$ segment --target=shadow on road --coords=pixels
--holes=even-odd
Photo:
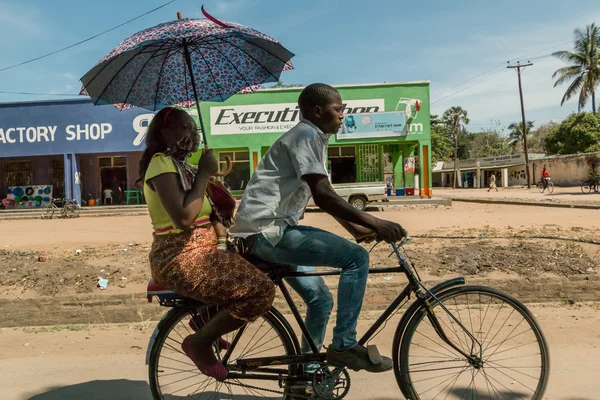
[[[61,387],[50,388],[42,393],[31,395],[27,400],[137,400],[152,400],[151,390],[147,382],[121,379],[122,380],[97,380]],[[224,389],[225,393],[207,392],[199,396],[194,397],[195,399],[220,400],[231,399],[225,387]],[[235,395],[235,400],[254,400],[256,397],[244,395]],[[164,400],[181,400],[187,397],[183,396],[167,396]]]

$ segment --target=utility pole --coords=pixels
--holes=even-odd
[[[531,178],[529,166],[529,160],[527,142],[527,129],[525,115],[523,99],[522,87],[521,80],[521,69],[534,65],[529,60],[527,64],[520,64],[518,61],[517,65],[508,65],[507,68],[516,69],[518,74],[518,82],[520,98],[522,121],[523,141],[525,157],[525,166],[527,183],[528,189],[531,189]]]

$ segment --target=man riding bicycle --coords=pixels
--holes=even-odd
[[[550,177],[549,173],[544,165],[542,172],[541,173],[541,180],[545,190],[548,186],[548,183],[551,178]]]
[[[318,207],[335,218],[357,240],[372,240],[375,236],[387,242],[395,242],[406,236],[404,229],[397,223],[382,220],[356,209],[336,194],[329,181],[326,169],[328,141],[340,129],[343,118],[343,104],[339,92],[333,87],[323,84],[311,84],[304,89],[298,99],[303,120],[273,144],[258,165],[245,191],[231,231],[232,236],[245,238],[248,254],[268,262],[288,264],[300,271],[310,270],[320,265],[342,269],[339,283],[337,323],[334,329],[333,343],[327,350],[328,364],[336,366],[346,366],[355,370],[363,369],[372,372],[383,372],[393,368],[392,360],[357,344],[356,327],[365,292],[369,265],[369,253],[365,248],[336,235],[316,228],[298,225],[311,195]],[[292,288],[300,295],[307,305],[306,325],[319,350],[322,346],[328,321],[333,305],[333,298],[321,276],[286,278]],[[302,353],[311,353],[309,342],[302,338]]]

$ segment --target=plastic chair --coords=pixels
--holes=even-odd
[[[104,197],[104,203],[105,205],[108,204],[108,200],[110,200],[110,205],[114,204],[113,201],[113,191],[110,189],[106,189],[103,191]]]

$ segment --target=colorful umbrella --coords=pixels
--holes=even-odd
[[[274,39],[255,30],[239,24],[221,21],[211,16],[202,9],[206,19],[182,19],[178,12],[178,20],[161,24],[134,34],[122,42],[81,78],[83,86],[82,93],[90,96],[95,104],[117,104],[122,109],[134,106],[155,110],[172,105],[188,105],[195,104],[198,110],[204,144],[206,138],[198,101],[224,101],[234,93],[255,91],[262,83],[278,81],[282,71],[292,68],[290,60],[294,55]]]

